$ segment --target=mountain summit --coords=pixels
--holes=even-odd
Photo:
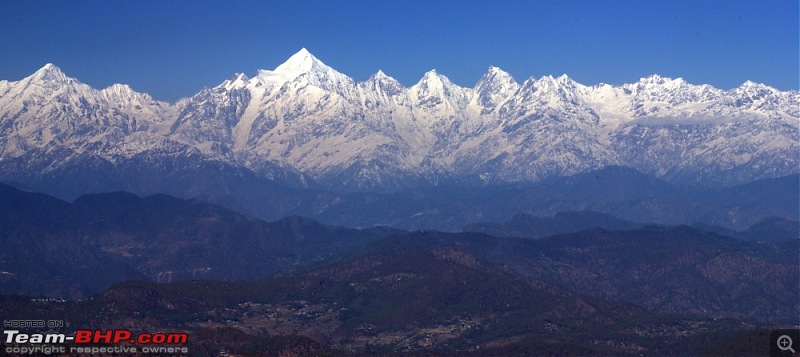
[[[274,84],[279,85],[289,82],[294,82],[301,87],[309,84],[326,90],[336,90],[336,88],[341,88],[342,83],[347,83],[354,82],[350,78],[328,66],[314,56],[307,49],[303,48],[293,55],[286,61],[273,70],[260,70],[258,74],[258,79]]]
[[[433,69],[416,84],[407,88],[381,71],[364,82],[358,82],[323,63],[304,48],[273,70],[261,70],[251,79],[241,73],[174,104],[159,102],[122,84],[99,91],[66,76],[52,63],[18,82],[0,81],[0,179],[30,182],[56,177],[65,171],[95,170],[110,187],[131,189],[114,178],[123,170],[156,170],[170,178],[201,163],[301,186],[314,184],[337,190],[391,190],[457,181],[484,184],[539,180],[555,175],[570,175],[612,165],[628,166],[673,182],[692,182],[710,185],[730,185],[797,172],[799,145],[796,132],[800,118],[800,94],[749,82],[729,91],[654,75],[631,84],[585,86],[565,76],[530,78],[520,83],[499,68],[491,66],[473,88],[460,87]]]
[[[51,63],[48,63],[40,69],[35,72],[30,79],[45,82],[50,82],[65,83],[69,78],[64,74],[60,68]]]
[[[328,67],[304,48],[303,48],[292,56],[285,62],[277,67],[273,72],[282,74],[288,77],[295,77],[301,74],[316,71],[325,71]]]

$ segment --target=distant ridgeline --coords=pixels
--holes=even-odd
[[[583,173],[614,165],[630,167],[673,183],[699,183],[717,188],[798,173],[800,144],[796,138],[800,114],[800,92],[782,91],[749,81],[728,91],[655,75],[630,84],[585,86],[565,76],[527,79],[521,84],[499,68],[491,67],[473,88],[459,87],[434,70],[425,74],[419,82],[407,88],[381,71],[360,83],[326,65],[303,48],[274,70],[261,70],[251,79],[241,73],[176,103],[163,103],[120,83],[99,91],[69,77],[51,63],[19,82],[0,81],[0,181],[16,181],[59,196],[73,198],[81,194],[112,188],[147,194],[176,190],[182,197],[219,195],[210,188],[235,180],[267,180],[294,187],[310,187],[341,191],[388,191],[445,184],[481,185],[517,182],[537,182],[545,178]],[[225,172],[225,177],[214,183],[198,172]]]
[[[383,227],[359,230],[321,224],[307,218],[293,217],[270,223],[247,217],[220,206],[158,194],[144,198],[122,192],[85,195],[72,203],[0,184],[0,286],[2,293],[89,299],[62,300],[0,295],[0,314],[6,319],[61,319],[84,329],[124,326],[145,331],[188,331],[191,354],[223,350],[250,355],[267,351],[333,355],[410,353],[474,355],[586,354],[642,354],[691,355],[704,353],[763,354],[771,328],[794,323],[800,313],[797,222],[769,217],[745,231],[736,232],[717,227],[658,226],[633,222],[594,212],[563,212],[550,217],[521,215],[504,224],[469,226],[498,236],[475,232],[447,233],[432,231],[407,232]],[[724,236],[727,231],[747,240]]]

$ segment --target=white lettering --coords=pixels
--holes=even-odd
[[[8,336],[7,337],[5,341],[5,343],[12,343],[13,341],[14,335],[18,334],[20,332],[17,330],[4,330],[4,334]]]

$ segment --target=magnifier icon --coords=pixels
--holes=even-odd
[[[777,340],[777,345],[780,350],[785,351],[791,351],[792,353],[796,353],[792,346],[793,346],[793,342],[791,338],[787,335],[781,335]]]

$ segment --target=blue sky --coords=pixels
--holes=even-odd
[[[784,90],[799,88],[798,0],[726,1],[681,0],[469,1],[358,0],[326,1],[220,1],[190,0],[152,1],[70,1],[0,0],[0,79],[19,80],[51,61],[69,75],[100,89],[119,81],[168,102],[194,94],[205,86],[215,86],[236,71],[253,76],[257,69],[272,69],[303,47],[327,64],[361,82],[380,69],[410,87],[429,70],[435,68],[458,85],[472,87],[491,64],[506,70],[520,82],[532,76],[567,74],[583,84],[634,82],[651,74],[683,78],[692,83],[708,83],[727,90],[751,79]]]

